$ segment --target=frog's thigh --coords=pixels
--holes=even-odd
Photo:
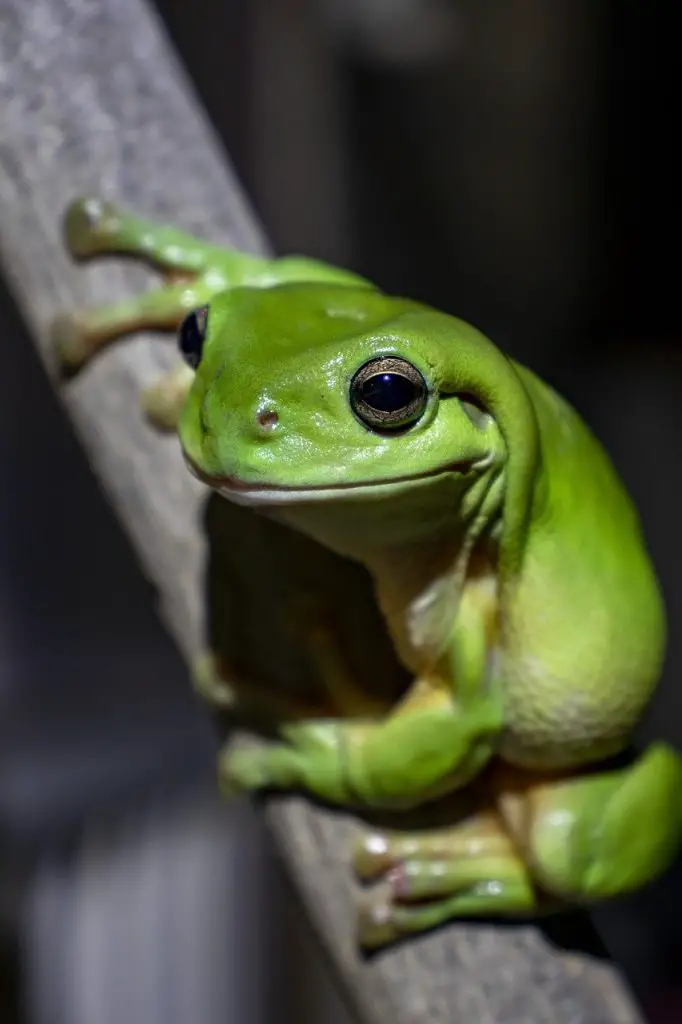
[[[653,745],[632,765],[626,768],[542,785],[528,792],[528,823],[525,841],[527,858],[538,883],[549,892],[577,902],[604,899],[639,888],[663,872],[671,863],[682,837],[682,762],[674,750],[662,743]]]

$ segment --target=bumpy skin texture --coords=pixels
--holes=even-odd
[[[182,365],[144,398],[147,410],[160,427],[176,427],[189,468],[225,499],[211,600],[223,625],[244,601],[239,550],[268,556],[259,580],[264,603],[270,595],[272,632],[287,634],[314,683],[304,700],[288,699],[265,662],[253,672],[233,629],[213,630],[212,651],[196,670],[198,692],[219,707],[254,705],[277,727],[277,742],[222,754],[219,774],[224,789],[300,788],[333,803],[406,812],[448,795],[462,795],[451,826],[427,833],[410,830],[367,832],[353,858],[362,880],[382,883],[360,909],[359,939],[374,947],[457,916],[535,914],[561,905],[606,898],[637,888],[666,869],[682,838],[681,761],[667,744],[655,744],[636,761],[613,760],[624,751],[658,681],[665,642],[664,609],[635,511],[599,443],[564,400],[463,322],[407,300],[391,298],[351,273],[305,259],[267,260],[219,249],[168,228],[159,228],[92,199],[77,201],[66,214],[67,241],[75,255],[122,251],[149,258],[167,272],[167,286],[116,308],[61,317],[54,329],[59,353],[73,370],[107,341],[142,326],[177,327],[195,370]],[[377,423],[357,401],[357,380],[372,366],[382,366],[381,387],[403,367],[418,402],[404,421]],[[262,647],[262,613],[250,647]],[[190,310],[207,305],[202,315],[184,320]]]

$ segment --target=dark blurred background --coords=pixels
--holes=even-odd
[[[680,218],[676,129],[679,119],[677,4],[596,4],[581,0],[227,0],[159,0],[158,9],[278,251],[298,251],[353,266],[390,291],[408,293],[472,321],[561,390],[601,435],[638,503],[669,604],[672,635],[664,683],[640,738],[662,735],[682,746],[682,711],[676,685],[682,669],[682,490],[677,481],[682,322],[677,283]],[[9,348],[23,329],[7,295],[2,298],[0,401],[1,540],[0,579],[0,861],[1,1019],[12,1024],[214,1024],[346,1019],[260,826],[247,807],[220,808],[213,793],[213,737],[190,693],[184,668],[153,613],[153,599],[27,343]],[[594,915],[599,936],[641,998],[651,1022],[682,1021],[682,984],[675,980],[682,953],[682,867],[653,888]]]

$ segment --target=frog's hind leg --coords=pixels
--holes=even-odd
[[[493,811],[473,815],[454,827],[427,832],[409,832],[405,833],[370,831],[361,838],[355,851],[354,864],[357,875],[364,881],[383,881],[360,905],[358,926],[360,943],[366,948],[378,948],[407,935],[428,930],[456,918],[471,917],[524,916],[536,913],[540,902],[526,866],[515,848],[498,816]]]
[[[101,199],[90,197],[76,200],[68,206],[64,220],[66,247],[75,258],[86,259],[105,254],[125,254],[143,260],[161,270],[166,279],[165,287],[107,307],[80,311],[58,318],[53,327],[53,340],[57,355],[64,369],[72,372],[78,369],[99,349],[114,339],[141,329],[174,330],[188,312],[206,303],[217,292],[243,286],[265,288],[292,281],[322,281],[366,286],[366,282],[349,272],[313,260],[296,257],[273,259],[224,247],[198,239],[185,232],[132,215]]]
[[[56,318],[52,326],[52,339],[57,357],[64,370],[73,372],[79,369],[100,349],[110,342],[139,330],[174,330],[190,311],[204,304],[212,292],[200,283],[184,282],[145,292],[116,304],[63,314]]]
[[[111,203],[95,197],[75,199],[67,208],[64,218],[64,232],[67,248],[74,257],[84,259],[103,254],[128,254],[144,260],[159,268],[171,277],[178,276],[191,277],[203,272],[215,256],[218,247],[200,240],[185,232],[124,212]]]
[[[216,249],[183,233],[121,212],[110,204],[94,199],[72,202],[65,215],[65,233],[67,246],[72,255],[83,258],[105,253],[126,253],[154,263],[166,272],[168,283],[160,289],[151,290],[109,306],[77,311],[59,316],[52,325],[52,337],[57,356],[63,368],[73,372],[89,360],[96,351],[111,341],[139,329],[174,330],[187,313],[205,303],[216,289],[201,276]]]
[[[666,871],[682,843],[682,759],[667,744],[654,744],[635,764],[623,769],[542,778],[504,767],[493,777],[495,811],[479,813],[452,828],[429,833],[371,832],[364,836],[355,854],[355,870],[362,880],[384,879],[384,889],[362,906],[359,937],[366,947],[378,947],[409,933],[429,929],[453,918],[535,916],[573,905],[585,905],[636,890]]]
[[[671,747],[659,742],[653,745],[633,764],[627,768],[590,774],[544,784],[528,791],[525,835],[521,835],[528,861],[539,884],[548,891],[577,903],[591,903],[636,890],[663,873],[673,860],[682,840],[682,760]]]

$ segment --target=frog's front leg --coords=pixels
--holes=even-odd
[[[224,752],[220,758],[219,777],[224,790],[303,789],[333,804],[411,808],[463,785],[479,773],[491,756],[502,722],[502,710],[496,701],[483,697],[462,712],[448,692],[419,679],[395,711],[382,720],[319,720],[283,726],[280,731],[285,742],[257,748]]]

